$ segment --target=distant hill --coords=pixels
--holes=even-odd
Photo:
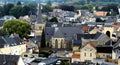
[[[53,2],[66,3],[73,3],[78,4],[89,3],[93,2],[91,3],[98,2],[116,2],[120,3],[120,0],[41,0],[41,2],[46,2],[47,3],[49,1]],[[19,1],[24,2],[34,2],[32,1],[37,2],[40,0],[0,0],[1,1],[5,2],[3,1],[11,2],[17,2]]]

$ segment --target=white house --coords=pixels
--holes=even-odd
[[[93,62],[93,61],[96,57],[96,48],[93,44],[92,42],[89,42],[81,48],[80,53],[80,61],[82,62],[89,61]]]

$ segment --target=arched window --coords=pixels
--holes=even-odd
[[[109,38],[110,36],[110,31],[107,31],[106,34]]]
[[[56,38],[55,43],[55,48],[58,48],[58,40]]]
[[[63,40],[61,40],[61,48],[64,48]]]

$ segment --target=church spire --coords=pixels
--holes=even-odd
[[[35,22],[40,23],[44,22],[42,20],[42,14],[41,7],[40,0],[39,1],[37,11],[37,21]]]

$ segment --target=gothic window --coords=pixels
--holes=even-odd
[[[63,40],[61,40],[61,48],[64,48]]]
[[[55,48],[58,48],[58,40],[56,38],[55,43]]]

